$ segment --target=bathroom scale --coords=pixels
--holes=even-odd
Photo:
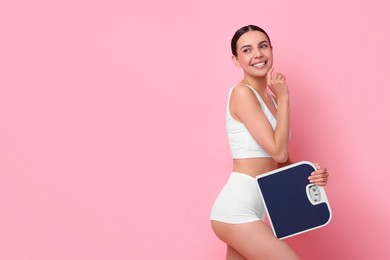
[[[307,161],[301,161],[258,176],[256,178],[263,202],[270,221],[271,226],[276,237],[282,239],[309,231],[326,225],[330,222],[332,213],[324,188],[310,183],[308,179],[312,172],[316,170],[315,166],[311,163]]]

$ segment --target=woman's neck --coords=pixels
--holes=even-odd
[[[254,89],[263,97],[267,97],[267,81],[266,77],[256,78],[250,77],[246,75],[242,81],[242,83],[250,86]]]

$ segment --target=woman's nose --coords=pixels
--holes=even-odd
[[[257,48],[258,49],[255,49],[254,53],[255,57],[261,57],[262,56],[262,52],[261,49]]]

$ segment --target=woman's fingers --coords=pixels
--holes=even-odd
[[[328,183],[327,182],[329,175],[326,168],[321,166],[320,164],[316,163],[315,165],[317,169],[316,171],[312,172],[311,176],[308,178],[311,184],[312,183],[320,186],[324,186]]]
[[[272,74],[274,70],[274,68],[272,68],[268,70],[267,75],[267,83],[270,87],[272,79]]]
[[[267,76],[267,83],[269,87],[272,91],[277,97],[288,94],[288,89],[284,75],[278,72],[274,72],[274,68],[271,68],[267,73],[266,78]]]
[[[285,81],[285,79],[284,75],[278,72],[274,73],[274,68],[271,68],[267,73],[267,82],[269,86],[273,86],[271,85],[281,83]]]
[[[284,75],[280,73],[276,73],[275,79],[277,82],[281,82],[284,81]]]

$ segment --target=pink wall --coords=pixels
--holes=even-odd
[[[293,135],[291,153],[295,160],[320,161],[328,167],[332,177],[327,189],[333,212],[333,220],[329,226],[286,240],[305,259],[389,259],[388,238],[390,234],[389,173],[387,167],[390,128],[385,113],[389,111],[390,32],[388,15],[390,6],[386,0],[356,1],[234,1],[195,1],[191,4],[177,0],[132,3],[132,1],[29,1],[1,1],[0,13],[0,259],[14,260],[117,259],[223,259],[225,248],[211,231],[208,218],[212,203],[229,174],[231,163],[224,126],[224,111],[228,89],[241,78],[241,74],[230,61],[229,41],[235,30],[250,23],[258,24],[268,31],[273,41],[276,67],[287,75],[291,90]]]

